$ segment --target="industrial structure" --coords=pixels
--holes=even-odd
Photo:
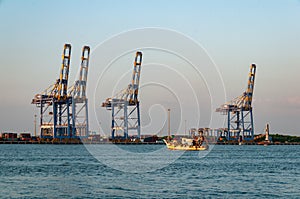
[[[68,93],[68,80],[71,56],[71,45],[65,43],[62,56],[62,62],[59,79],[57,79],[54,85],[52,85],[40,94],[36,94],[31,102],[34,104],[40,109],[39,118],[40,122],[40,138],[73,138],[87,135],[88,131],[88,110],[87,106],[86,89],[87,76],[90,48],[87,46],[83,47],[81,67],[80,70],[80,77],[71,88],[71,89]],[[83,111],[84,113],[83,119],[79,114]],[[80,104],[81,108],[77,109]]]
[[[128,139],[130,131],[136,132],[136,136],[139,140],[140,136],[140,113],[138,95],[140,77],[142,60],[142,53],[137,51],[135,59],[131,83],[129,84],[127,88],[121,91],[115,96],[111,98],[107,98],[105,102],[102,103],[102,107],[105,107],[106,109],[111,111],[112,120],[111,123],[111,139]]]
[[[72,98],[72,123],[73,135],[77,136],[78,137],[88,137],[89,128],[88,111],[88,100],[86,94],[87,79],[89,62],[90,51],[90,47],[86,46],[84,46],[82,50],[82,53],[80,71],[79,78],[71,88],[69,94]]]
[[[256,71],[256,64],[250,65],[250,70],[247,90],[240,96],[227,103],[223,104],[220,108],[216,109],[217,112],[220,112],[227,116],[227,128],[224,132],[224,136],[229,140],[254,140],[254,131],[252,105],[252,100],[254,87],[254,83]]]
[[[265,141],[269,142],[270,141],[269,130],[269,124],[266,124],[265,133]]]

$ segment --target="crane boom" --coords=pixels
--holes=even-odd
[[[142,52],[137,51],[136,53],[133,70],[131,83],[127,86],[127,88],[122,90],[115,95],[115,96],[111,98],[107,98],[105,102],[102,103],[102,107],[111,107],[111,103],[113,99],[115,100],[124,101],[128,101],[128,104],[132,106],[136,105],[138,102],[138,94],[140,78],[142,61]]]
[[[256,65],[254,64],[253,63],[250,67],[249,77],[248,81],[248,85],[246,93],[245,101],[245,105],[244,105],[246,109],[250,109],[252,104],[252,99],[254,87],[254,83],[256,71]]]
[[[255,64],[251,64],[250,66],[250,70],[248,80],[247,90],[241,95],[234,99],[224,104],[219,108],[216,109],[217,112],[222,112],[226,113],[229,110],[238,110],[236,109],[250,110],[252,107],[252,100],[254,88],[254,83],[256,71],[256,66]]]
[[[76,99],[82,99],[86,98],[86,91],[87,79],[89,62],[90,52],[90,47],[88,46],[84,46],[82,50],[81,63],[80,70],[80,74],[79,79],[75,82],[74,86],[70,92],[70,96],[71,95]]]
[[[128,102],[129,100],[129,104],[136,104],[138,101],[138,93],[139,87],[140,75],[141,69],[142,57],[142,53],[138,51],[136,54],[135,60],[134,63],[134,67],[133,71],[132,80],[131,84],[129,85],[130,91],[130,96]]]
[[[58,100],[62,99],[66,100],[67,96],[67,91],[68,79],[70,63],[71,55],[71,45],[69,44],[65,44],[64,47],[62,58],[62,64],[61,68],[59,81],[56,85],[58,84],[58,88],[55,98],[56,96]]]

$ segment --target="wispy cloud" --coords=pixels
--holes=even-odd
[[[277,111],[281,113],[287,112],[294,113],[299,113],[300,109],[300,96],[287,96],[289,97],[270,98],[256,98],[253,102],[254,107],[259,107],[268,108],[273,111]]]
[[[288,97],[287,100],[288,104],[293,105],[297,107],[299,106],[300,108],[300,96],[294,96],[292,97]]]

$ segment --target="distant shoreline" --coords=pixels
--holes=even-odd
[[[2,144],[6,145],[7,144],[16,144],[27,145],[25,144],[33,145],[37,144],[42,145],[76,145],[95,144],[108,145],[112,144],[117,145],[164,145],[164,143],[158,142],[120,142],[116,143],[110,142],[83,142],[79,141],[75,142],[57,141],[54,142],[50,141],[41,141],[43,142],[35,141],[0,141],[0,145]],[[246,142],[241,145],[300,145],[300,142],[294,142],[278,143],[280,142],[275,143],[271,143],[263,144],[255,142]],[[218,142],[213,145],[239,145],[239,143],[237,142]]]

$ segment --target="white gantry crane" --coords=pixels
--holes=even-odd
[[[88,46],[84,46],[82,50],[82,54],[81,61],[79,78],[70,89],[69,94],[72,98],[72,122],[73,126],[72,127],[73,131],[72,131],[74,136],[82,138],[84,137],[88,137],[89,129],[88,108],[88,100],[86,94],[87,80],[89,63],[90,51],[90,47]]]

